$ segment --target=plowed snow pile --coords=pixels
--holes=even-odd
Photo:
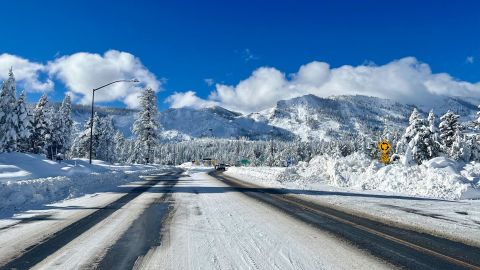
[[[6,216],[18,211],[38,207],[43,204],[91,193],[108,190],[119,185],[138,179],[139,175],[148,171],[156,171],[165,167],[148,165],[116,165],[97,160],[90,165],[86,159],[69,160],[58,163],[47,159],[41,155],[18,153],[1,153],[0,158],[0,216]]]
[[[454,200],[480,198],[480,164],[474,162],[465,164],[442,157],[435,158],[426,162],[422,165],[406,166],[399,164],[384,165],[365,156],[356,153],[346,157],[334,157],[323,155],[315,157],[308,163],[304,162],[289,168],[267,168],[261,167],[257,168],[237,167],[229,168],[228,174],[233,176],[240,175],[244,177],[248,175],[253,178],[257,178],[264,182],[273,180],[281,183],[290,182],[307,189],[318,183],[327,184],[333,186],[359,190],[373,190],[398,193],[407,195]]]

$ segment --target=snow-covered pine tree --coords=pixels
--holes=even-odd
[[[450,148],[450,152],[448,153],[451,158],[457,160],[470,161],[471,155],[472,145],[470,145],[470,141],[466,140],[460,130],[457,130],[454,135],[453,139],[454,139]]]
[[[90,143],[90,125],[91,117],[84,123],[84,130],[75,138],[71,148],[71,153],[72,157],[87,158],[89,157]],[[100,124],[100,119],[97,113],[94,114],[93,123],[92,158],[96,158],[96,151],[98,144],[99,138],[98,127]]]
[[[48,99],[45,93],[40,99],[36,105],[33,116],[32,135],[30,139],[32,152],[37,154],[40,153],[44,153],[46,144],[51,138],[50,130],[49,126],[50,126],[49,120],[47,116],[48,112],[47,111],[47,107]]]
[[[437,128],[435,124],[436,123],[436,119],[435,115],[431,109],[427,118],[428,123],[428,127],[430,135],[427,139],[426,143],[428,144],[429,157],[435,157],[439,155],[441,151],[441,145],[439,141],[438,129]]]
[[[17,101],[16,108],[16,114],[18,117],[18,128],[17,133],[18,137],[17,144],[18,150],[22,152],[26,152],[30,151],[31,144],[30,143],[30,139],[32,128],[32,124],[33,116],[30,110],[27,105],[26,100],[26,96],[24,91],[22,91]]]
[[[476,112],[477,118],[474,122],[474,128],[476,129],[475,134],[471,139],[472,149],[472,160],[479,161],[480,161],[480,104],[478,107],[479,111],[478,109],[477,114]]]
[[[478,109],[479,109],[476,113],[477,119],[473,122],[475,122],[475,127],[480,130],[480,105],[478,105]]]
[[[125,156],[126,151],[125,146],[126,148],[125,142],[125,138],[122,132],[118,131],[115,133],[114,140],[115,144],[114,153],[115,161],[121,163],[127,162],[126,161],[126,154]]]
[[[70,149],[72,141],[72,136],[73,122],[71,114],[72,109],[71,106],[71,99],[70,95],[66,94],[64,98],[60,107],[59,112],[61,116],[61,120],[63,136],[60,138],[62,138],[61,143],[63,151],[62,150],[63,154],[66,154],[67,150]]]
[[[50,122],[49,128],[51,136],[46,144],[47,156],[52,159],[57,155],[60,154],[64,155],[70,147],[71,135],[73,123],[71,116],[71,103],[70,96],[66,95],[59,109],[57,110],[49,108],[46,115]]]
[[[48,158],[53,160],[59,154],[61,154],[62,141],[63,135],[63,129],[61,116],[58,110],[57,110],[52,107],[48,107],[45,113],[46,117],[49,123],[48,128],[50,136],[45,140],[45,151]]]
[[[440,138],[442,146],[442,150],[447,154],[451,153],[451,149],[452,145],[455,140],[455,135],[461,128],[458,122],[459,116],[455,114],[450,110],[440,118],[441,122],[439,125],[440,134]]]
[[[99,125],[97,129],[94,128],[94,132],[97,136],[98,141],[95,148],[96,158],[102,160],[110,162],[114,162],[116,158],[114,157],[115,150],[115,140],[114,142],[115,130],[112,117],[101,117]]]
[[[1,150],[9,152],[17,150],[17,145],[18,117],[15,110],[16,106],[16,85],[15,78],[11,67],[9,73],[9,78],[3,83],[0,95],[0,109],[1,113],[0,122],[0,140]]]
[[[431,134],[430,130],[428,126],[428,121],[422,118],[419,112],[415,109],[414,109],[409,119],[409,125],[406,129],[405,133],[399,143],[397,149],[404,152],[403,163],[406,165],[410,164],[413,159],[417,164],[421,164],[425,160],[434,157],[432,150],[434,143],[431,139]]]
[[[138,154],[136,161],[140,163],[148,163],[153,162],[153,153],[155,148],[158,143],[158,136],[157,131],[160,125],[157,116],[158,113],[156,93],[151,88],[147,88],[140,94],[140,111],[133,126],[133,132],[136,136],[136,144],[135,146]]]
[[[420,122],[421,117],[417,109],[415,107],[409,118],[409,125],[406,129],[404,134],[398,142],[396,148],[398,154],[404,154],[402,162],[407,165],[413,162],[412,151],[413,146],[414,145],[410,146],[410,141],[415,137],[416,131],[420,125],[421,121]],[[371,145],[370,148],[373,151],[377,151],[377,145]],[[375,156],[371,154],[372,158]]]

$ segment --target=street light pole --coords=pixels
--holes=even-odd
[[[91,109],[90,128],[90,138],[89,157],[89,163],[92,164],[92,158],[93,140],[93,128],[94,108],[94,102],[95,92],[105,87],[116,83],[123,82],[130,82],[135,83],[140,82],[136,79],[132,79],[130,80],[117,80],[104,85],[94,89],[92,89],[92,100]]]

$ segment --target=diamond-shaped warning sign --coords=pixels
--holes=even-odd
[[[385,140],[381,142],[378,145],[378,146],[380,150],[381,151],[386,154],[391,150],[391,146],[388,141]]]

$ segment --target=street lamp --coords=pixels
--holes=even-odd
[[[92,90],[92,101],[91,110],[90,129],[90,139],[89,158],[89,163],[92,164],[92,156],[93,138],[93,128],[94,108],[94,102],[95,92],[103,88],[116,83],[123,82],[128,82],[137,83],[140,81],[136,79],[132,79],[128,80],[124,79],[122,80],[117,80],[109,83],[97,88],[93,89]]]

